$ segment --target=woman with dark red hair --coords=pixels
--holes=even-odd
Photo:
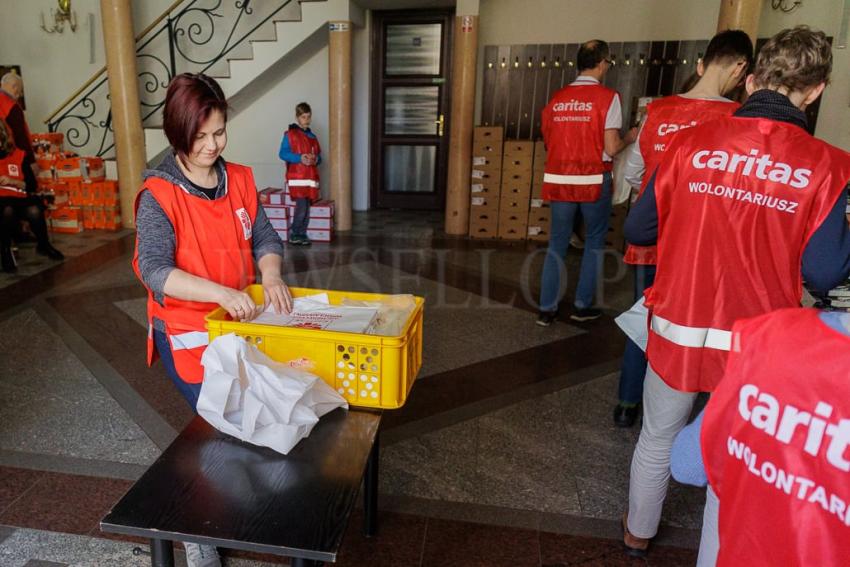
[[[281,276],[283,245],[260,206],[251,168],[227,162],[220,156],[227,143],[226,123],[228,106],[220,86],[209,76],[185,73],[174,77],[168,88],[164,110],[164,130],[172,149],[155,169],[145,171],[143,185],[136,199],[137,240],[133,267],[148,291],[148,365],[159,355],[168,375],[194,411],[204,377],[200,361],[208,341],[203,316],[220,305],[236,320],[250,321],[263,310],[241,289],[255,282],[255,262],[264,287],[266,304],[272,304],[277,312],[288,312],[291,307],[291,295]],[[215,548],[186,543],[188,565],[210,567],[220,565]]]

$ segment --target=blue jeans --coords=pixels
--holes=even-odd
[[[175,366],[171,349],[166,333],[158,330],[154,330],[154,342],[167,374],[177,388],[180,393],[186,400],[193,412],[197,413],[196,409],[197,403],[201,388],[202,383],[192,384],[186,382],[181,379],[177,371]]]
[[[296,203],[291,224],[290,232],[290,236],[306,236],[309,220],[309,214],[311,202],[311,198],[298,198],[294,200]]]
[[[555,312],[566,288],[565,282],[561,283],[561,272],[566,273],[564,261],[573,231],[576,212],[580,210],[586,226],[586,237],[574,303],[575,307],[581,309],[589,307],[593,304],[602,254],[604,250],[612,206],[612,179],[610,173],[604,173],[601,195],[597,201],[585,202],[552,201],[551,206],[551,234],[542,274],[540,302],[540,312]]]
[[[627,404],[637,404],[641,401],[643,393],[643,384],[646,372],[647,362],[644,351],[631,340],[627,338],[623,358],[619,383],[619,402]],[[636,265],[635,270],[635,301],[642,297],[644,291],[655,283],[656,265]]]

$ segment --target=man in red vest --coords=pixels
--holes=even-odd
[[[23,94],[23,82],[21,77],[15,73],[9,72],[0,77],[0,118],[6,122],[14,137],[15,146],[25,152],[27,159],[30,163],[36,163],[31,141],[30,131],[26,122],[23,110],[18,102]]]
[[[541,280],[540,314],[536,324],[548,327],[557,317],[558,302],[562,294],[561,272],[565,271],[564,262],[576,214],[579,209],[586,224],[586,239],[571,319],[578,321],[592,320],[600,316],[602,312],[593,306],[599,261],[607,232],[612,203],[612,157],[634,140],[637,130],[631,130],[623,140],[619,133],[622,123],[622,111],[618,93],[600,84],[612,64],[607,43],[601,40],[593,40],[580,45],[577,56],[578,78],[557,92],[542,110],[542,132],[547,151],[542,197],[551,203],[551,234]]]
[[[649,364],[643,392],[644,422],[632,462],[628,513],[624,519],[624,542],[631,554],[644,554],[657,529],[670,475],[670,450],[675,436],[685,425],[698,392],[712,392],[721,380],[731,343],[733,321],[800,304],[803,276],[812,290],[826,291],[850,275],[850,233],[844,215],[850,169],[850,155],[808,135],[805,109],[821,95],[832,69],[831,49],[825,34],[801,26],[778,33],[761,48],[754,73],[747,78],[748,101],[733,116],[683,131],[669,149],[626,221],[626,239],[634,245],[657,245],[657,277],[644,296],[651,315],[647,355]],[[701,565],[714,564],[710,549],[698,559]]]
[[[740,85],[752,63],[753,45],[748,35],[740,30],[726,30],[716,35],[709,44],[703,58],[697,65],[698,83],[684,94],[666,97],[652,102],[649,106],[636,143],[627,152],[624,176],[629,185],[643,189],[675,136],[678,132],[719,117],[731,115],[740,105],[723,96]],[[632,427],[638,415],[646,367],[646,359],[643,350],[631,340],[627,340],[623,358],[619,387],[619,402],[614,411],[614,423],[620,427]],[[642,247],[629,245],[626,251],[625,262],[635,266],[635,301],[643,296],[643,292],[652,285],[655,275],[656,246]]]
[[[802,309],[787,309],[734,323],[731,348],[724,377],[703,413],[676,438],[672,472],[677,481],[700,485],[711,484],[704,523],[715,525],[720,539],[704,537],[700,548],[719,548],[716,565],[730,567],[746,564],[756,567],[822,565],[845,565],[850,554],[850,493],[847,480],[850,469],[850,364],[850,314]]]

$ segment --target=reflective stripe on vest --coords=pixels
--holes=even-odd
[[[311,179],[292,179],[287,181],[288,185],[292,187],[300,186],[315,187],[319,187],[319,182],[315,180]]]
[[[171,347],[173,351],[198,348],[199,347],[209,345],[209,336],[207,332],[197,331],[193,331],[184,333],[169,335],[169,338],[171,342]]]
[[[679,325],[654,314],[651,319],[651,328],[653,332],[667,340],[681,346],[699,348],[710,348],[729,351],[731,344],[731,331],[713,328],[693,327]]]
[[[548,173],[544,173],[544,182],[563,185],[586,185],[601,184],[603,181],[603,174],[579,175],[563,175]]]

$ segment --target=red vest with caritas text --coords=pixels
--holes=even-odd
[[[286,179],[290,194],[292,199],[303,198],[317,199],[319,195],[319,173],[317,165],[305,165],[301,163],[287,163]],[[317,138],[308,136],[306,132],[299,127],[295,126],[289,128],[288,133],[291,152],[299,154],[311,154],[318,156],[320,152],[320,147]]]
[[[612,102],[618,95],[615,91],[597,84],[567,85],[558,91],[542,110],[541,127],[547,150],[542,197],[547,201],[593,202],[600,199],[603,173],[612,171],[612,162],[603,160],[605,122]]]
[[[850,563],[850,379],[850,338],[820,321],[819,312],[811,309],[787,309],[734,324],[731,350],[725,376],[706,407],[700,442],[709,481],[720,501],[718,567],[837,566]]]
[[[642,128],[638,142],[639,150],[644,162],[645,168],[639,195],[643,193],[645,187],[677,132],[722,117],[731,115],[741,105],[735,102],[724,100],[705,100],[674,95],[653,101],[647,108],[647,116]],[[642,246],[628,245],[624,259],[625,263],[640,265],[654,265],[656,261],[656,246]]]
[[[12,152],[5,157],[0,159],[0,177],[6,177],[23,182],[24,180],[23,163],[26,155],[21,149],[15,148]],[[23,198],[27,196],[26,190],[9,185],[0,185],[0,197],[8,197]]]
[[[673,389],[691,392],[714,390],[722,376],[728,352],[733,321],[800,304],[802,294],[801,261],[806,244],[834,206],[850,176],[850,155],[811,136],[799,126],[762,118],[729,117],[683,131],[658,167],[655,183],[658,218],[658,272],[653,286],[644,294],[651,314],[647,358],[654,371]]]
[[[146,178],[142,188],[149,190],[163,210],[174,228],[176,244],[175,267],[188,273],[239,291],[256,280],[252,254],[252,228],[256,217],[258,202],[255,184],[250,168],[241,165],[226,163],[226,195],[211,201],[191,194],[180,186],[159,178]],[[187,383],[200,383],[204,379],[200,359],[208,343],[208,336],[203,317],[219,305],[212,303],[191,301],[165,296],[162,304],[156,301],[152,292],[148,289],[148,365],[152,364],[156,356],[153,341],[153,318],[164,322],[178,375]],[[132,264],[140,279],[137,249]],[[138,210],[139,196],[135,203]]]

